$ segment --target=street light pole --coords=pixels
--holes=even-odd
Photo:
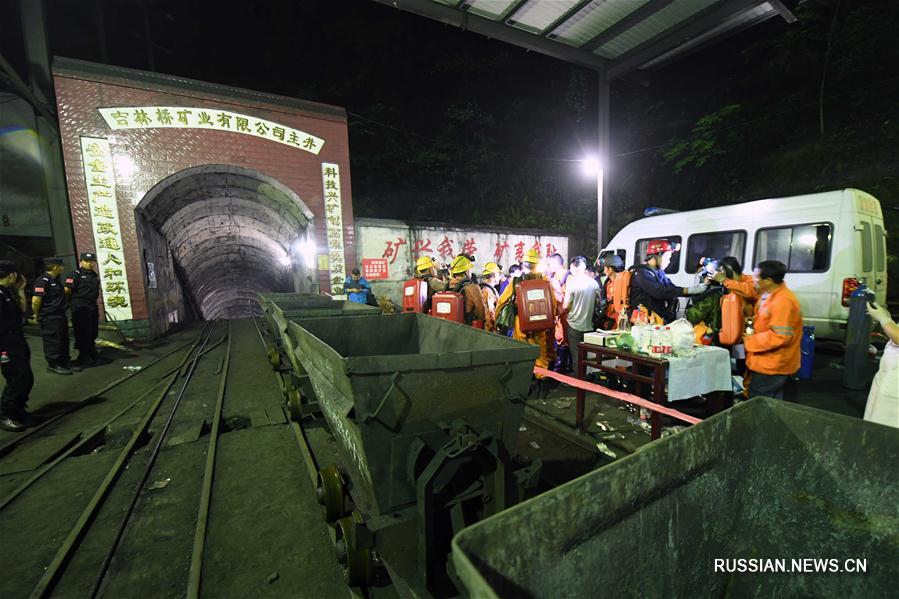
[[[602,249],[604,244],[603,225],[603,205],[604,168],[602,164],[600,163],[597,168],[597,245],[597,257]]]

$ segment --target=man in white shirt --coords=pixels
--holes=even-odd
[[[599,290],[599,284],[586,273],[587,261],[584,256],[577,256],[571,260],[570,267],[571,274],[566,281],[563,309],[567,314],[568,325],[566,335],[571,353],[575,377],[578,373],[579,357],[578,344],[582,342],[585,333],[593,330],[592,322],[595,304]]]

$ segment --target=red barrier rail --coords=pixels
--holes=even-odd
[[[604,386],[592,383],[569,376],[564,375],[539,367],[534,367],[535,374],[552,378],[573,387],[601,394],[622,401],[636,405],[677,419],[690,424],[697,424],[703,420],[679,411],[656,403],[629,393],[617,391]]]

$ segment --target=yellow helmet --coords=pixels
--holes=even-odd
[[[431,268],[436,266],[436,264],[431,257],[425,256],[418,258],[416,264],[416,268],[417,272],[421,273],[425,272]]]
[[[468,255],[457,255],[451,263],[450,269],[452,274],[463,274],[472,268],[473,264]]]
[[[532,264],[538,264],[540,261],[540,255],[538,249],[530,249],[524,254],[523,261]]]
[[[482,276],[486,277],[492,274],[500,274],[503,268],[495,262],[487,262],[482,273]]]

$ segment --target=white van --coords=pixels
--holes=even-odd
[[[873,290],[880,305],[885,304],[887,287],[886,260],[886,233],[879,200],[855,188],[784,198],[759,200],[728,206],[650,216],[628,224],[607,245],[599,256],[617,253],[629,265],[641,262],[646,246],[651,239],[664,239],[681,245],[666,272],[677,286],[692,286],[701,257],[736,256],[748,274],[762,260],[778,260],[787,265],[786,282],[799,298],[805,323],[815,327],[815,337],[842,340],[845,336],[849,295],[861,282]]]

